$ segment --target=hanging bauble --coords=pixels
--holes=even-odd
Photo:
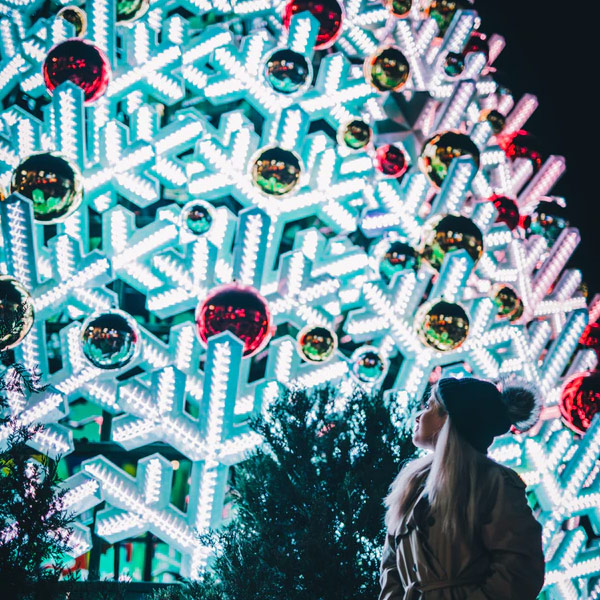
[[[63,221],[78,208],[81,203],[83,195],[82,175],[76,166],[55,153],[40,153],[31,155],[16,167],[11,178],[11,192],[18,192],[33,201],[34,218],[38,221],[45,224],[55,223]]]
[[[385,145],[379,147],[376,152],[376,166],[379,172],[387,176],[395,178],[401,177],[405,173],[408,168],[408,160],[403,150],[397,146],[391,145]]]
[[[492,288],[491,295],[494,303],[498,308],[498,318],[507,319],[511,322],[518,320],[522,315],[524,311],[524,304],[514,288],[506,284],[497,284]]]
[[[364,65],[365,78],[373,87],[379,91],[396,91],[402,88],[406,83],[408,79],[410,71],[409,64],[403,53],[397,47],[389,46],[380,49],[372,56],[366,59]]]
[[[439,271],[446,253],[463,248],[476,263],[483,253],[483,236],[478,227],[469,219],[463,216],[455,215],[447,215],[431,221],[425,231],[421,256],[425,260],[435,269]]]
[[[33,303],[30,294],[18,280],[8,275],[0,275],[0,353],[14,347],[20,343],[30,330],[33,324],[34,318]]]
[[[355,119],[340,127],[338,131],[337,138],[339,144],[344,145],[353,150],[358,150],[364,148],[370,143],[372,136],[372,128],[365,122],[359,119]]]
[[[469,319],[464,309],[460,305],[442,301],[432,304],[423,305],[417,312],[415,319],[415,326],[418,334],[423,343],[439,351],[452,351],[461,345],[467,337],[469,329]]]
[[[579,345],[582,347],[595,350],[598,355],[600,352],[600,323],[594,322],[587,325],[579,341]]]
[[[463,52],[465,57],[469,54],[477,53],[481,53],[485,55],[486,59],[489,60],[489,46],[486,35],[478,32],[473,32],[464,47]]]
[[[583,435],[589,427],[593,418],[600,409],[600,372],[584,372],[572,376],[566,380],[562,387],[559,407],[562,419],[566,426],[578,434]]]
[[[95,367],[108,370],[121,368],[130,363],[139,350],[140,336],[136,321],[128,314],[117,309],[112,309],[107,311],[94,314],[87,318],[81,326],[81,341],[83,354]]]
[[[58,11],[57,18],[61,18],[73,25],[75,29],[75,35],[79,37],[85,34],[87,27],[87,17],[84,10],[77,6],[65,6]]]
[[[433,0],[427,9],[427,14],[437,22],[439,29],[439,36],[442,37],[448,28],[457,10],[466,8],[466,4],[461,0]]]
[[[419,166],[422,171],[429,179],[435,187],[439,188],[442,184],[448,172],[451,162],[456,158],[463,156],[470,156],[474,161],[478,169],[480,162],[480,151],[468,136],[459,132],[448,131],[439,133],[427,140],[424,145],[419,160]]]
[[[84,92],[85,103],[90,103],[96,100],[105,93],[110,77],[110,65],[108,59],[102,50],[85,40],[76,38],[63,41],[52,48],[46,57],[43,66],[43,75],[46,86],[50,93],[63,82],[70,81],[81,88]]]
[[[252,356],[262,349],[269,341],[274,331],[271,314],[266,301],[258,291],[250,286],[233,283],[221,286],[211,291],[209,295],[198,305],[195,317],[198,335],[202,344],[206,345],[209,338],[225,331],[230,331],[244,343],[243,356]]]
[[[144,15],[145,15],[149,8],[150,0],[117,0],[116,5],[116,21],[118,25],[128,24],[139,19]]]
[[[266,59],[264,70],[264,77],[274,90],[283,94],[293,94],[298,92],[310,84],[311,78],[311,70],[309,62],[304,55],[289,49],[277,49]]]
[[[199,236],[206,234],[210,229],[214,220],[214,208],[210,203],[198,200],[194,200],[184,205],[181,212],[180,219],[180,225],[194,235]]]
[[[409,16],[413,4],[412,0],[386,0],[385,4],[390,13],[395,17],[400,18],[405,18]]]
[[[292,191],[299,181],[301,170],[300,160],[294,152],[277,147],[270,147],[272,148],[261,149],[253,163],[252,172],[253,183],[265,193],[271,195],[283,195]]]
[[[394,274],[409,269],[418,270],[420,261],[419,256],[415,249],[408,244],[399,240],[391,242],[382,258],[379,265],[379,271],[380,275],[385,282],[389,284]]]
[[[554,203],[548,202],[539,202],[527,228],[528,235],[540,235],[545,238],[549,246],[552,246],[563,230],[569,226],[569,222],[560,214],[564,214],[564,210]]]
[[[319,29],[314,49],[322,49],[331,46],[337,39],[341,33],[343,18],[343,13],[342,4],[335,0],[289,0],[285,8],[283,16],[283,23],[287,30],[289,29],[291,18],[295,15],[304,11],[308,11],[316,18],[319,23]]]
[[[444,66],[444,70],[447,76],[452,77],[457,77],[463,73],[465,66],[465,62],[463,54],[453,52],[449,52],[446,56]]]
[[[376,347],[370,346],[363,346],[356,349],[353,353],[350,359],[350,373],[358,382],[370,385],[374,385],[382,381],[385,376],[388,369],[388,361],[384,358]]]
[[[334,331],[322,326],[308,325],[299,332],[297,338],[297,346],[300,356],[307,361],[317,363],[324,362],[330,359],[333,355],[337,347],[337,337]]]
[[[504,196],[493,196],[491,199],[496,207],[498,214],[496,221],[497,222],[505,223],[511,231],[515,229],[518,226],[520,217],[517,204],[514,200]]]
[[[487,121],[490,125],[494,134],[498,135],[502,132],[505,126],[506,122],[506,118],[503,114],[496,110],[485,110],[481,112],[479,121]]]
[[[523,130],[517,132],[506,136],[502,136],[498,141],[499,145],[504,151],[508,158],[512,160],[519,158],[526,158],[531,161],[536,171],[540,169],[542,165],[542,157],[540,152],[537,148],[537,141],[533,135]]]

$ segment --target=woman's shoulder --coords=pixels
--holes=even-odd
[[[488,457],[487,462],[490,472],[501,482],[506,485],[506,484],[523,490],[526,488],[526,484],[517,472],[512,469],[493,460]]]

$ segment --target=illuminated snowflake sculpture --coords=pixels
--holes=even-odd
[[[84,200],[80,207],[56,226],[35,222],[32,200],[14,192],[1,203],[1,270],[21,281],[33,298],[36,322],[13,354],[27,367],[39,366],[52,388],[25,401],[11,397],[10,409],[24,421],[47,424],[31,444],[50,455],[77,456],[78,405],[95,406],[104,439],[127,453],[155,443],[190,463],[186,506],[172,504],[173,463],[160,453],[147,452],[138,460],[134,475],[103,455],[85,459],[65,482],[67,507],[82,518],[75,528],[73,556],[91,548],[90,511],[105,502],[95,516],[95,533],[111,544],[149,531],[179,553],[172,563],[183,575],[196,577],[210,558],[195,533],[223,522],[229,468],[261,443],[247,426],[248,417],[263,411],[284,384],[313,386],[332,381],[348,391],[357,380],[353,352],[364,344],[379,353],[389,370],[382,383],[402,406],[424,391],[433,374],[474,374],[488,379],[513,372],[540,386],[545,404],[540,422],[527,433],[506,435],[491,448],[493,457],[518,469],[528,484],[542,524],[548,567],[546,588],[551,598],[599,597],[600,555],[585,545],[590,533],[600,535],[600,421],[578,438],[561,424],[558,408],[562,383],[569,375],[595,369],[596,353],[577,345],[586,325],[600,316],[598,297],[587,307],[579,271],[565,268],[580,239],[577,229],[566,227],[554,239],[532,234],[522,223],[512,230],[498,218],[493,196],[512,198],[522,218],[533,214],[565,169],[564,159],[552,155],[543,163],[527,152],[513,155],[506,149],[538,105],[529,95],[517,102],[494,82],[489,68],[505,43],[495,34],[486,39],[487,50],[467,53],[461,73],[448,70],[448,54],[460,55],[480,24],[475,10],[458,10],[444,35],[415,1],[408,18],[394,18],[380,1],[347,0],[341,34],[330,50],[314,50],[320,25],[307,11],[293,16],[288,30],[281,20],[286,2],[275,0],[151,0],[149,10],[135,22],[117,26],[115,0],[88,1],[86,38],[106,53],[113,71],[106,94],[86,105],[82,89],[67,80],[48,95],[40,67],[51,47],[76,35],[73,23],[54,15],[35,19],[38,0],[3,0],[0,9],[0,189],[9,193],[13,172],[24,159],[37,152],[56,152],[82,170]],[[257,289],[266,300],[277,333],[256,357],[243,357],[243,343],[227,331],[200,343],[193,312],[214,287],[234,281]],[[421,249],[436,220],[448,214],[467,216],[482,235],[482,255],[476,258],[466,249],[445,252],[440,267],[399,268],[385,279],[380,268],[388,246],[396,241]],[[138,331],[134,356],[125,366],[108,369],[91,361],[82,344],[82,322],[92,315],[116,309],[134,316]],[[438,188],[419,167],[419,154],[429,138],[442,131],[462,132],[476,145],[478,155],[452,159]],[[422,306],[439,301],[459,306],[469,317],[467,338],[445,351],[424,334]],[[363,68],[382,47],[397,47],[409,65],[410,77],[396,92],[378,90]],[[322,362],[302,359],[294,334],[309,324],[336,332],[340,343],[330,359]],[[294,93],[284,93],[269,81],[266,64],[277,50],[290,51],[309,77]],[[277,175],[258,186],[257,163],[269,148],[288,157],[293,189],[278,189]],[[376,147],[393,143],[405,156],[409,170],[396,180],[377,169]],[[514,320],[499,317],[497,285],[509,286],[522,306]],[[347,145],[343,132],[354,119],[370,129],[374,140],[358,150]],[[202,201],[196,217],[210,220],[201,235],[189,225],[190,205]],[[491,113],[504,121],[496,131]]]

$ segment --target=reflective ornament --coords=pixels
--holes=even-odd
[[[505,223],[510,230],[514,230],[519,224],[520,217],[517,205],[515,201],[504,196],[493,196],[491,199],[496,207],[498,214],[496,221],[497,222]]]
[[[390,13],[395,17],[399,18],[403,18],[408,17],[413,4],[412,0],[386,0],[386,6]]]
[[[465,66],[465,62],[463,54],[453,52],[449,52],[446,56],[444,66],[444,70],[446,74],[450,77],[456,77],[462,74],[464,70]]]
[[[486,110],[481,112],[480,121],[488,121],[495,135],[500,134],[503,130],[505,126],[506,122],[506,118],[503,114],[496,110]]]
[[[83,353],[94,366],[105,370],[119,369],[130,363],[138,351],[140,336],[136,322],[128,313],[115,309],[108,311],[94,314],[87,318],[82,325],[81,332],[81,341]]]
[[[403,150],[393,145],[385,145],[378,148],[376,154],[376,167],[382,174],[396,178],[402,176],[408,168],[408,162],[405,154]]]
[[[578,434],[583,435],[589,427],[593,418],[600,409],[600,372],[584,372],[572,376],[563,384],[559,406],[562,419],[566,426]]]
[[[76,166],[55,153],[40,153],[29,156],[14,170],[11,180],[11,192],[17,192],[32,200],[33,206],[34,218],[41,223],[49,224],[63,221],[77,209],[82,202],[83,194],[82,175]]]
[[[283,23],[286,29],[289,29],[291,19],[294,15],[304,11],[308,11],[316,18],[319,23],[319,29],[314,49],[322,49],[330,46],[334,43],[341,33],[343,18],[343,11],[341,3],[335,0],[289,0],[285,8],[283,18]]]
[[[150,0],[117,0],[116,5],[116,21],[118,25],[128,24],[139,19],[147,13],[149,6]]]
[[[397,241],[393,241],[389,246],[381,260],[379,266],[379,271],[380,275],[385,282],[389,284],[396,273],[409,269],[419,270],[419,256],[414,248],[405,242]]]
[[[408,61],[402,52],[397,48],[393,46],[389,46],[381,49],[371,57],[366,59],[364,64],[365,78],[373,87],[382,92],[389,91],[397,91],[405,85],[408,79],[410,70]]]
[[[282,94],[292,94],[298,92],[310,82],[311,76],[311,70],[308,62],[305,56],[289,49],[280,49],[274,51],[266,61],[264,69],[264,76],[273,89]]]
[[[522,130],[507,136],[502,136],[498,141],[499,145],[504,151],[508,158],[512,160],[519,158],[526,158],[531,161],[536,171],[540,169],[542,165],[542,157],[540,152],[537,148],[537,142],[533,135],[523,130]]]
[[[301,171],[300,160],[294,152],[277,147],[273,147],[260,150],[258,156],[254,162],[252,169],[252,176],[254,184],[260,188],[264,193],[271,195],[282,195],[291,192],[297,184],[299,180]]]
[[[221,286],[211,291],[207,298],[198,305],[195,317],[199,339],[206,346],[209,338],[225,331],[229,331],[239,338],[244,344],[243,356],[252,356],[262,349],[269,341],[274,331],[271,314],[266,301],[258,291],[252,287],[234,283]]]
[[[478,227],[469,219],[463,216],[447,215],[438,220],[432,220],[424,236],[424,246],[421,257],[429,262],[432,267],[439,270],[447,253],[451,251],[465,249],[476,264],[483,252],[483,236]]]
[[[433,0],[427,9],[427,14],[437,22],[439,29],[439,36],[442,37],[447,30],[457,10],[466,8],[465,2],[457,0]]]
[[[104,52],[89,42],[78,38],[64,41],[53,47],[48,54],[43,64],[43,75],[46,86],[50,93],[63,82],[70,81],[81,88],[84,92],[85,103],[90,103],[96,100],[105,93],[110,77],[110,64]]]
[[[489,46],[486,35],[478,32],[473,32],[470,37],[465,46],[463,50],[463,53],[465,57],[469,54],[476,53],[480,53],[484,54],[487,60],[489,60]]]
[[[564,214],[564,210],[554,203],[548,202],[540,202],[531,216],[531,220],[527,229],[529,235],[540,235],[545,238],[549,246],[552,246],[564,229],[568,227],[570,223],[560,214]]]
[[[337,139],[340,145],[345,145],[349,148],[355,150],[361,149],[365,147],[370,143],[372,136],[372,129],[367,123],[361,120],[356,119],[339,128]]]
[[[600,323],[594,322],[587,325],[579,341],[580,348],[581,347],[595,350],[598,355],[600,352]]]
[[[308,325],[299,332],[297,338],[298,350],[301,357],[310,362],[318,363],[327,361],[332,357],[337,347],[337,337],[335,333],[326,327]]]
[[[459,347],[467,337],[469,329],[469,319],[464,309],[460,305],[443,301],[439,301],[433,305],[429,304],[421,307],[417,313],[415,320],[415,325],[418,334],[423,343],[439,351],[450,351]]]
[[[480,153],[478,148],[467,135],[458,132],[448,131],[437,134],[425,142],[419,160],[419,166],[421,170],[437,188],[441,187],[444,180],[447,175],[451,162],[456,158],[463,156],[470,156],[474,161],[478,169],[480,162]]]
[[[34,321],[33,303],[30,294],[18,280],[8,275],[0,275],[0,353],[17,346],[21,342],[30,330]]]
[[[87,25],[87,17],[84,10],[76,6],[65,6],[58,11],[57,18],[62,18],[74,26],[76,36],[79,37],[86,33]]]
[[[388,361],[382,356],[377,348],[372,346],[364,346],[356,349],[353,353],[350,359],[350,373],[358,382],[371,385],[374,385],[382,381],[385,376],[388,369]]]
[[[208,202],[198,201],[192,201],[183,206],[180,218],[180,224],[193,234],[199,236],[206,234],[211,228],[214,218],[214,208]]]
[[[522,315],[524,311],[524,306],[522,301],[515,290],[511,286],[504,284],[497,284],[492,289],[492,296],[494,304],[498,307],[498,318],[507,319],[511,322],[518,320]]]

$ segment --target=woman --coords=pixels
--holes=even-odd
[[[396,477],[385,500],[387,533],[380,566],[381,600],[534,600],[543,586],[544,568],[540,526],[533,516],[526,500],[525,485],[517,473],[487,458],[487,450],[494,437],[508,432],[513,423],[520,431],[529,428],[539,416],[539,403],[534,391],[525,386],[496,385],[476,378],[444,378],[434,385],[426,404],[417,415],[413,441],[418,447],[434,451],[407,464]]]

